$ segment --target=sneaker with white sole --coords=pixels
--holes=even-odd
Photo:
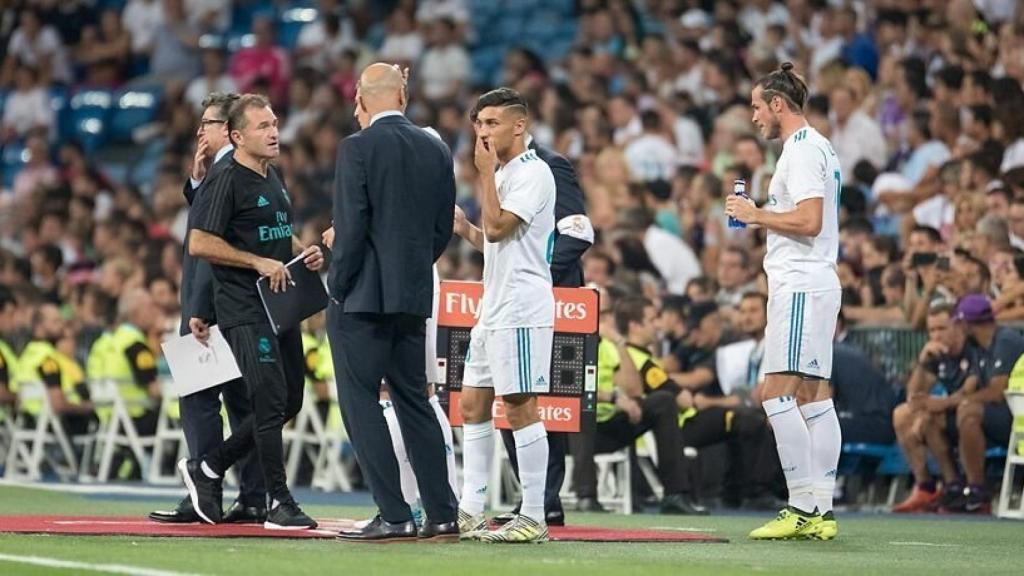
[[[221,500],[222,491],[221,480],[209,478],[202,470],[200,460],[192,460],[182,459],[177,463],[177,468],[182,478],[189,495],[193,508],[202,521],[209,524],[218,524],[222,518]]]
[[[304,513],[295,501],[291,500],[282,502],[268,512],[267,519],[264,523],[264,528],[270,530],[299,530],[314,529],[318,526],[317,522]]]

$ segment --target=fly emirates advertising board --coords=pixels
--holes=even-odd
[[[538,412],[549,431],[579,432],[584,415],[593,412],[596,399],[596,354],[598,342],[599,300],[597,290],[586,288],[567,288],[555,287],[554,292],[556,303],[555,333],[552,357],[550,393],[538,395]],[[469,332],[477,321],[484,287],[479,282],[444,281],[441,285],[438,320],[438,337],[439,395],[443,401],[447,400],[447,410],[452,426],[462,425],[459,405],[465,353],[468,348]],[[496,397],[493,414],[495,425],[500,428],[509,428],[501,399]]]

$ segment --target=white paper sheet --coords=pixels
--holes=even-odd
[[[734,390],[747,387],[747,383],[750,357],[756,345],[755,340],[745,340],[720,347],[716,350],[716,375],[723,393],[728,396]]]
[[[206,346],[200,343],[190,334],[164,341],[161,345],[174,381],[174,392],[180,397],[213,387],[236,378],[241,377],[241,373],[230,348],[217,325],[210,327],[210,336]]]

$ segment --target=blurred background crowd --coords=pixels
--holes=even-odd
[[[759,330],[742,307],[745,293],[765,291],[763,232],[727,228],[722,201],[743,178],[753,199],[763,202],[780,148],[757,137],[750,120],[750,83],[789,60],[810,85],[807,121],[830,139],[842,163],[840,278],[843,286],[844,335],[886,326],[851,342],[863,342],[863,358],[878,380],[879,397],[854,406],[882,424],[880,442],[893,442],[891,412],[920,349],[930,309],[974,293],[987,295],[1000,324],[1024,318],[1024,9],[1014,0],[349,0],[11,0],[0,13],[0,146],[0,282],[11,294],[0,331],[17,353],[32,339],[46,302],[61,310],[60,348],[85,366],[98,337],[127,321],[144,331],[152,349],[178,326],[181,247],[188,209],[181,189],[190,174],[203,98],[213,90],[265,93],[281,120],[282,166],[305,242],[314,242],[328,225],[337,146],[354,131],[353,98],[360,69],[376,60],[410,67],[410,119],[436,129],[455,154],[459,203],[476,220],[473,132],[465,114],[479,94],[495,86],[512,86],[532,102],[532,138],[573,161],[597,239],[584,258],[586,281],[602,291],[606,336],[616,333],[615,304],[626,295],[645,295],[659,314],[650,349],[665,359],[683,374],[699,364],[686,349],[711,349]],[[440,263],[443,279],[479,279],[483,256],[455,242]]]

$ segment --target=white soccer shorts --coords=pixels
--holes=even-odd
[[[472,330],[470,343],[466,358],[463,382],[463,387],[493,388],[496,396],[546,393],[550,391],[550,368],[553,339],[553,327],[514,328],[488,330],[476,327]]]
[[[841,289],[813,292],[778,292],[769,295],[765,341],[765,373],[791,373],[825,379],[831,379],[833,351],[833,343],[838,314],[841,306]]]

